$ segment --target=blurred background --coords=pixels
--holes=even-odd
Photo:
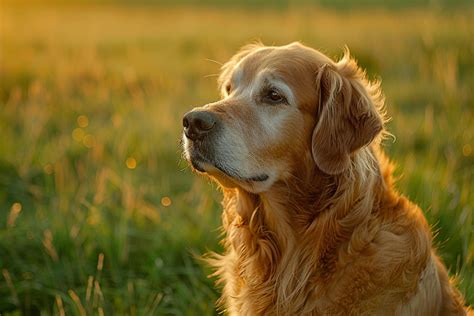
[[[387,98],[387,111],[392,120],[387,127],[396,137],[396,141],[386,141],[385,149],[397,163],[398,189],[421,206],[434,229],[437,248],[469,303],[474,304],[474,92],[474,7],[471,1],[350,1],[252,1],[248,0],[162,1],[145,0],[133,1],[46,1],[2,0],[0,6],[0,268],[0,315],[112,315],[214,315],[218,291],[207,276],[211,271],[197,258],[209,250],[219,250],[220,202],[221,195],[214,184],[192,174],[180,154],[181,115],[191,108],[218,99],[216,77],[222,64],[242,45],[259,39],[268,45],[281,45],[298,40],[338,59],[345,44],[373,80],[379,78]]]

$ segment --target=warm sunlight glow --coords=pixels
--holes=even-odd
[[[227,254],[218,241],[227,238],[221,225],[241,233],[229,246],[256,259],[229,258],[249,265],[249,277],[226,267],[239,294],[254,292],[239,287],[255,283],[266,298],[249,295],[249,301],[273,303],[281,315],[305,314],[330,287],[331,272],[344,284],[342,273],[363,277],[364,283],[331,289],[331,302],[324,300],[324,306],[334,303],[339,293],[353,303],[364,295],[363,284],[376,296],[374,284],[410,285],[394,293],[408,302],[419,271],[429,256],[431,239],[423,218],[435,229],[434,244],[442,246],[432,271],[422,272],[423,284],[441,286],[439,281],[427,280],[443,262],[449,271],[443,283],[454,277],[466,303],[474,304],[474,0],[393,0],[389,1],[323,0],[257,1],[243,0],[0,0],[0,249],[0,315],[167,315],[218,315],[217,300],[233,286],[213,287],[219,276],[205,277],[211,270],[199,260],[209,251]],[[378,274],[376,261],[354,258],[374,254],[375,249],[393,250],[402,243],[407,243],[392,263],[386,256],[376,257],[385,264]],[[381,151],[395,164],[396,187],[406,196],[399,201],[383,196],[390,186],[388,164]],[[380,117],[372,107],[384,98],[387,122],[380,136],[367,143],[380,127],[367,127]],[[206,121],[182,119],[195,108],[216,113],[200,117]],[[410,196],[420,209],[401,214]],[[283,49],[257,47],[286,45],[298,41],[311,48],[301,50],[298,43]],[[296,302],[307,305],[292,314],[285,309]],[[354,61],[339,62],[347,45]],[[394,283],[371,279],[388,275],[392,266]],[[313,138],[316,123],[325,121],[325,130]],[[345,272],[336,256],[352,259]],[[386,206],[396,208],[377,219],[378,209]],[[376,229],[396,229],[396,234],[377,234]],[[261,313],[277,314],[261,304]],[[227,310],[240,314],[223,298]],[[346,252],[351,237],[357,244]],[[421,299],[438,291],[429,288]],[[395,238],[392,249],[384,242]],[[280,304],[275,297],[290,298]],[[330,167],[318,167],[322,159]],[[407,246],[414,237],[415,247]],[[328,282],[319,286],[320,277]]]

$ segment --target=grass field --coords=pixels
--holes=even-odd
[[[284,44],[298,39],[337,58],[346,44],[372,78],[381,78],[386,96],[388,113],[394,119],[387,125],[397,141],[386,141],[386,150],[397,163],[398,189],[421,206],[437,234],[436,244],[452,275],[459,276],[459,287],[470,303],[474,303],[474,18],[474,8],[443,11],[434,7],[403,9],[395,11],[362,9],[338,11],[313,7],[283,9],[171,7],[91,5],[1,6],[0,12],[0,233],[0,314],[47,314],[213,315],[218,292],[206,275],[210,272],[196,257],[210,249],[218,250],[220,192],[206,181],[193,175],[182,160],[179,142],[182,114],[190,108],[217,99],[216,78],[220,66],[211,60],[224,62],[243,44],[259,39],[268,44]]]

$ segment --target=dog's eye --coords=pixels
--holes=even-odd
[[[230,94],[231,90],[231,88],[232,88],[230,83],[228,83],[225,88],[227,94]]]
[[[276,104],[278,103],[282,103],[286,102],[285,98],[276,90],[274,89],[270,89],[267,93],[266,97],[265,98],[267,102]]]

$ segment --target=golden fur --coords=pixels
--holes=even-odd
[[[216,113],[226,126],[245,140],[245,149],[251,153],[246,170],[255,170],[254,165],[275,175],[267,186],[237,179],[206,165],[206,174],[220,183],[224,196],[223,203],[224,255],[212,254],[207,259],[216,269],[215,275],[223,288],[220,306],[228,315],[462,315],[466,313],[462,296],[449,279],[446,269],[433,248],[430,229],[421,210],[393,189],[392,166],[381,150],[380,143],[383,136],[384,100],[378,83],[370,83],[346,50],[343,60],[335,62],[319,52],[296,43],[281,47],[266,47],[259,44],[246,46],[224,65],[219,81],[223,96],[221,101],[205,106],[204,110]],[[296,108],[274,109],[255,104],[245,93],[256,77],[265,71],[284,81],[293,91]],[[258,126],[260,115],[272,120],[278,110],[278,131],[266,132]],[[231,79],[237,68],[241,74],[238,80]],[[191,151],[192,144],[187,140],[185,152]]]

